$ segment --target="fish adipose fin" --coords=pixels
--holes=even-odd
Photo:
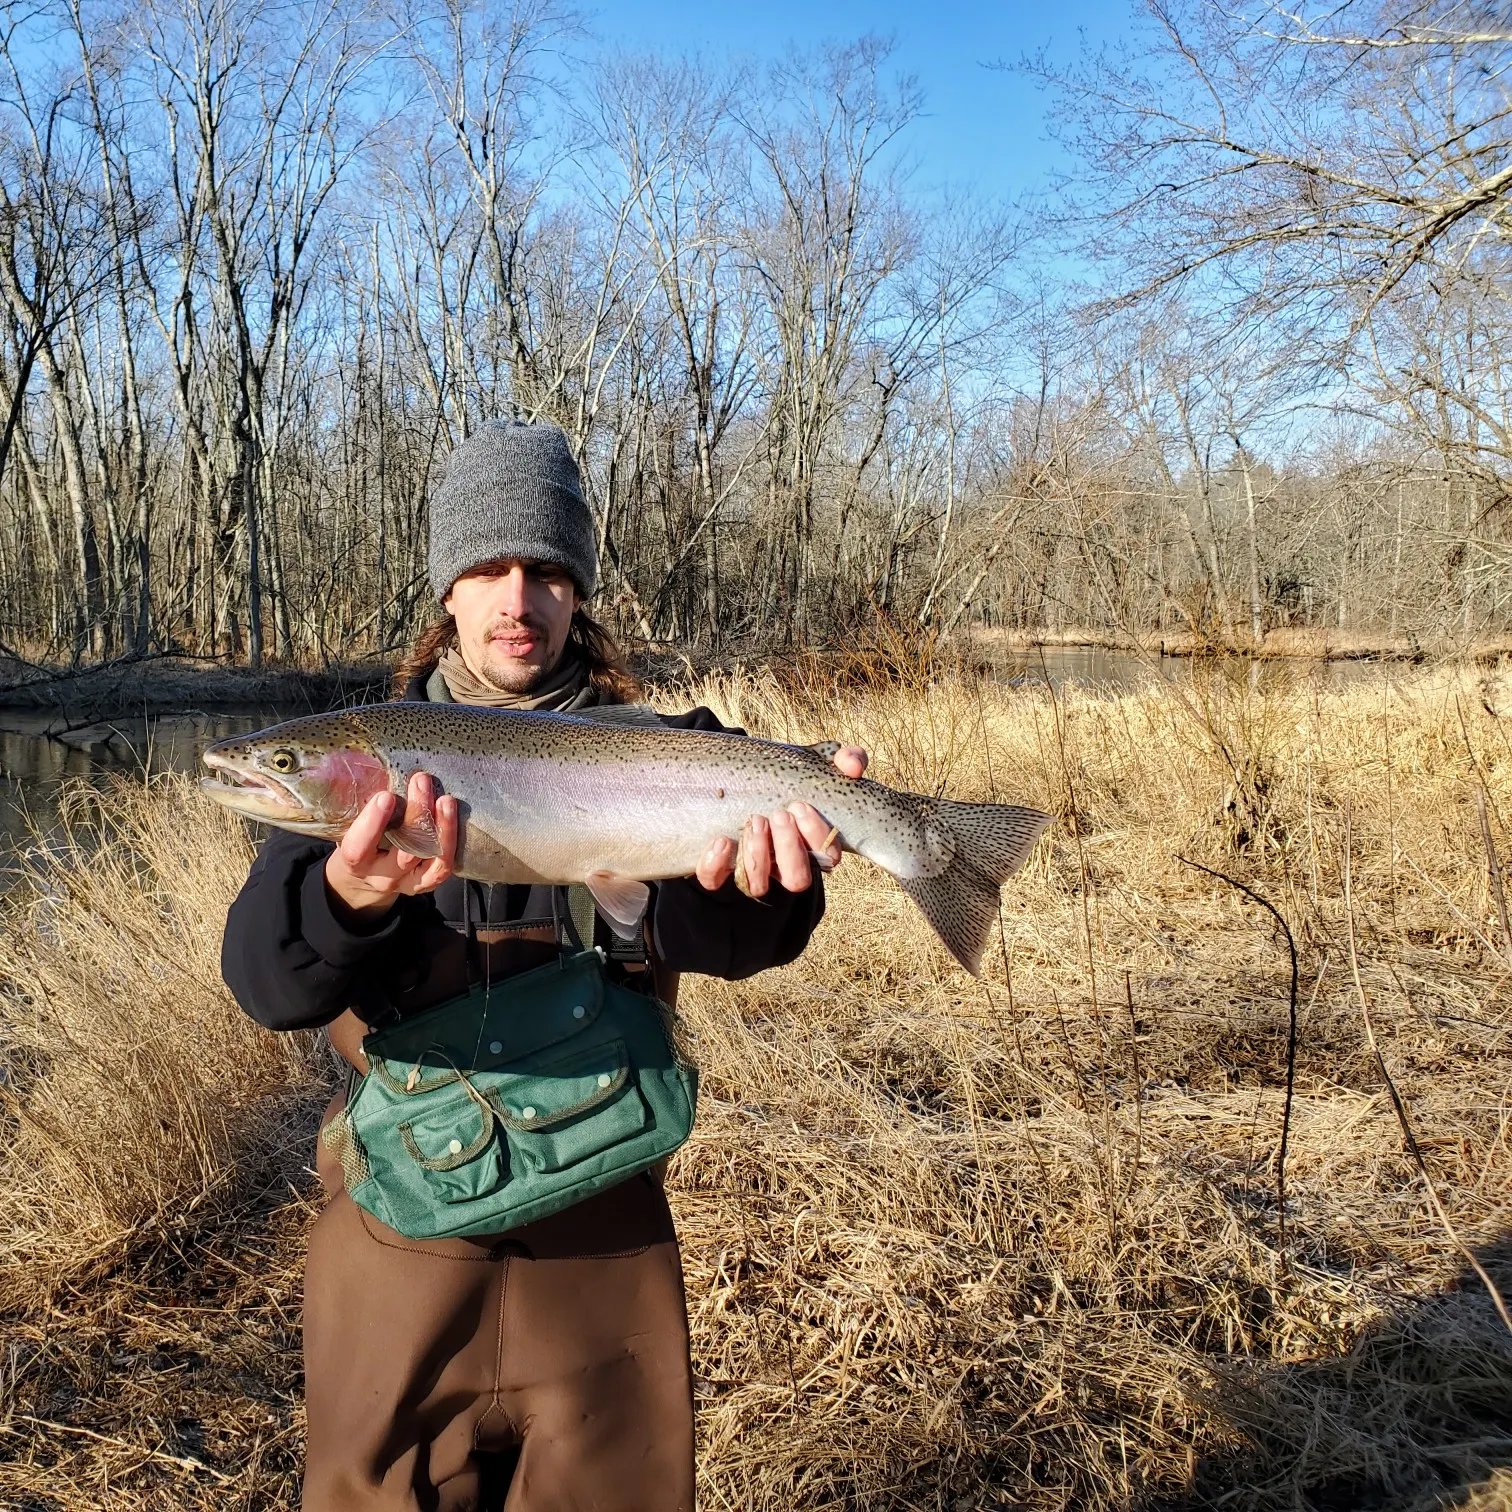
[[[1006,805],[970,804],[938,799],[926,801],[932,818],[953,842],[954,859],[946,870],[932,877],[898,880],[959,963],[973,975],[979,975],[981,959],[999,915],[999,886],[1018,870],[1051,820],[1049,815],[1030,808]]]
[[[649,903],[650,889],[645,882],[604,871],[589,873],[583,882],[592,895],[599,910],[622,939],[635,939]]]

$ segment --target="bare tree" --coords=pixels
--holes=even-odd
[[[5,386],[9,390],[4,434],[0,438],[0,479],[14,442],[33,365],[43,374],[68,502],[77,588],[73,621],[73,654],[106,650],[104,612],[106,585],[88,477],[78,378],[66,349],[69,323],[83,316],[100,295],[109,230],[68,113],[75,92],[69,80],[56,76],[38,92],[19,68],[12,46],[14,29],[0,34],[0,66],[8,72],[12,93],[8,118],[0,126],[0,290],[14,322],[16,365]],[[41,483],[37,469],[28,467],[28,482],[35,488]],[[48,511],[46,499],[36,499],[39,514]]]
[[[1101,52],[1058,83],[1077,108],[1080,199],[1066,213],[1099,286],[1074,290],[1023,238],[1024,219],[967,192],[932,192],[904,171],[921,95],[874,38],[739,71],[667,56],[575,65],[576,25],[552,0],[392,0],[381,18],[361,0],[305,0],[275,12],[242,0],[144,0],[141,6],[43,0],[0,25],[0,641],[49,656],[186,650],[295,660],[392,651],[427,617],[425,500],[450,447],[486,417],[554,418],[573,439],[599,530],[605,617],[629,634],[731,647],[851,635],[873,613],[934,633],[977,623],[1120,636],[1188,631],[1253,640],[1291,623],[1417,636],[1502,629],[1512,606],[1512,444],[1501,22],[1463,8],[1372,10],[1356,36],[1313,11],[1238,18],[1212,0],[1148,7],[1141,50]]]
[[[870,37],[850,47],[827,49],[817,61],[795,56],[774,69],[762,95],[743,108],[743,120],[754,151],[770,182],[746,252],[764,287],[775,336],[774,415],[769,432],[770,488],[775,533],[770,552],[780,566],[773,583],[788,595],[792,627],[805,632],[812,607],[816,487],[822,454],[840,418],[859,354],[881,314],[877,302],[904,255],[910,231],[898,197],[894,160],[897,138],[921,108],[917,85],[907,77],[890,84],[882,77],[891,47]]]
[[[207,448],[222,551],[223,580],[233,584],[233,549],[238,535],[245,545],[248,657],[260,666],[264,645],[265,542],[272,542],[272,579],[281,650],[292,650],[287,603],[277,589],[282,572],[277,539],[272,487],[280,440],[275,394],[288,335],[316,272],[310,255],[324,207],[362,139],[364,128],[351,99],[374,52],[362,14],[345,10],[341,0],[319,0],[272,16],[243,0],[216,0],[207,7],[180,5],[177,0],[149,0],[140,15],[143,45],[153,65],[160,104],[176,141],[181,121],[193,168],[173,180],[186,243],[213,266],[209,327],[197,330],[203,350],[181,359],[180,392],[184,399],[190,360],[209,383],[214,444]]]

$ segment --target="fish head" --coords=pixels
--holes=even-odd
[[[251,734],[221,741],[205,750],[203,760],[215,775],[201,780],[201,790],[216,801],[245,816],[295,832],[329,838],[339,838],[372,796],[393,787],[391,765],[354,717],[336,713],[294,720]]]

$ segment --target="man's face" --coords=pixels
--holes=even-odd
[[[519,559],[503,559],[475,567],[455,581],[443,604],[456,621],[460,651],[471,672],[505,693],[527,693],[555,669],[566,644],[572,617],[581,599],[572,576],[555,564]]]

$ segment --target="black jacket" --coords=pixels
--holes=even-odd
[[[268,836],[228,914],[222,949],[222,975],[242,1008],[259,1023],[274,1029],[304,1029],[329,1023],[347,1007],[362,1005],[417,949],[438,920],[464,929],[464,886],[468,889],[466,915],[477,926],[520,920],[532,890],[527,886],[491,885],[450,878],[431,894],[400,898],[374,929],[363,931],[339,919],[330,906],[322,866],[334,845],[276,829]],[[793,960],[803,951],[825,908],[818,875],[806,893],[789,893],[774,880],[764,900],[746,898],[730,882],[713,894],[689,877],[654,884],[650,915],[654,953],[667,968],[735,980]],[[662,718],[672,728],[711,730],[725,729],[707,708]]]

